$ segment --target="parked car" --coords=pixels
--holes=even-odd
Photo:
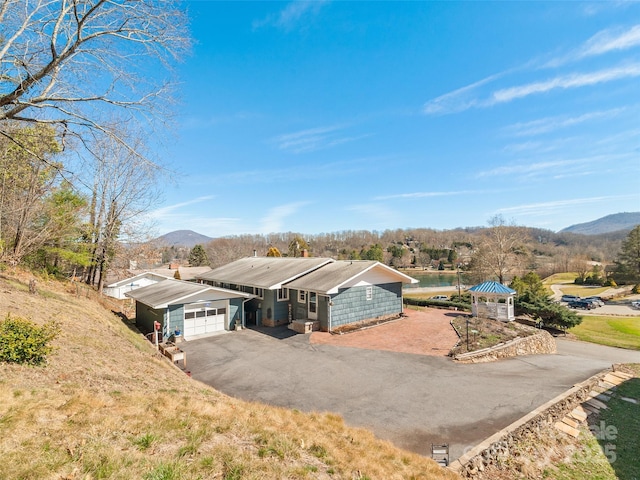
[[[578,300],[567,303],[569,308],[582,309],[588,310],[592,309],[595,309],[596,307],[594,303],[583,300]]]
[[[437,295],[430,298],[433,300],[437,300],[444,301],[448,300],[448,296],[444,295]]]
[[[605,305],[605,304],[601,297],[593,296],[592,297],[588,297],[581,299],[583,300],[591,302],[595,304],[597,308],[598,307],[601,307]]]
[[[561,301],[564,302],[571,302],[580,300],[582,299],[578,296],[572,295],[564,295],[561,297]]]
[[[640,301],[632,301],[631,304],[632,308],[635,308],[640,309]]]

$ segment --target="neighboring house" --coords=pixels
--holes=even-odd
[[[249,324],[272,326],[299,321],[317,322],[321,330],[330,331],[336,327],[362,321],[397,316],[403,311],[402,285],[406,283],[417,283],[418,281],[376,261],[336,261],[330,258],[248,257],[231,263],[199,276],[198,280],[208,284],[252,294],[257,297],[246,303],[246,319]]]
[[[149,272],[155,273],[170,278],[174,278],[176,271],[178,271],[180,275],[180,279],[183,280],[191,281],[195,280],[197,276],[201,275],[211,270],[209,266],[196,267],[182,266],[175,264],[171,264],[167,267],[146,270]],[[131,273],[137,273],[132,271]]]
[[[126,298],[125,294],[130,291],[163,281],[171,277],[152,272],[144,272],[134,276],[109,284],[104,288],[103,293],[107,296],[121,300]]]
[[[244,303],[253,298],[250,294],[213,287],[198,283],[171,279],[128,292],[126,296],[136,300],[136,325],[144,334],[151,333],[154,329],[154,322],[158,322],[162,336],[165,340],[178,332],[187,340],[196,337],[204,336],[235,329],[237,325],[244,325]]]
[[[472,297],[472,316],[478,317],[482,317],[504,321],[515,321],[514,298],[517,292],[512,289],[494,281],[487,281],[470,288],[469,291]]]

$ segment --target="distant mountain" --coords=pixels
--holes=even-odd
[[[622,213],[612,214],[590,222],[569,226],[559,232],[565,232],[589,235],[595,235],[614,232],[624,230],[632,230],[635,226],[640,225],[640,212],[624,212]]]
[[[163,235],[154,240],[156,242],[168,246],[184,247],[191,248],[197,244],[205,244],[214,239],[190,230],[176,230]]]

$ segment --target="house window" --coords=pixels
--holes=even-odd
[[[307,298],[307,292],[303,290],[299,290],[298,293],[298,302],[301,303],[306,304]]]
[[[289,298],[289,290],[285,288],[280,288],[278,291],[277,296],[277,300],[280,301],[287,301]]]
[[[373,288],[372,286],[368,286],[367,288],[366,286],[366,299],[367,301],[372,300],[373,296]]]
[[[254,294],[261,299],[264,297],[263,290],[262,288],[256,288],[258,287],[254,288]]]

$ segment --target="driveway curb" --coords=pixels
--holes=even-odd
[[[563,418],[576,407],[591,398],[589,394],[603,379],[606,375],[612,372],[613,368],[608,368],[577,384],[568,390],[535,409],[528,414],[499,431],[472,448],[450,464],[447,468],[465,477],[472,476],[483,470],[485,466],[504,459],[509,456],[510,447],[527,434],[539,431],[541,427],[554,424]]]

